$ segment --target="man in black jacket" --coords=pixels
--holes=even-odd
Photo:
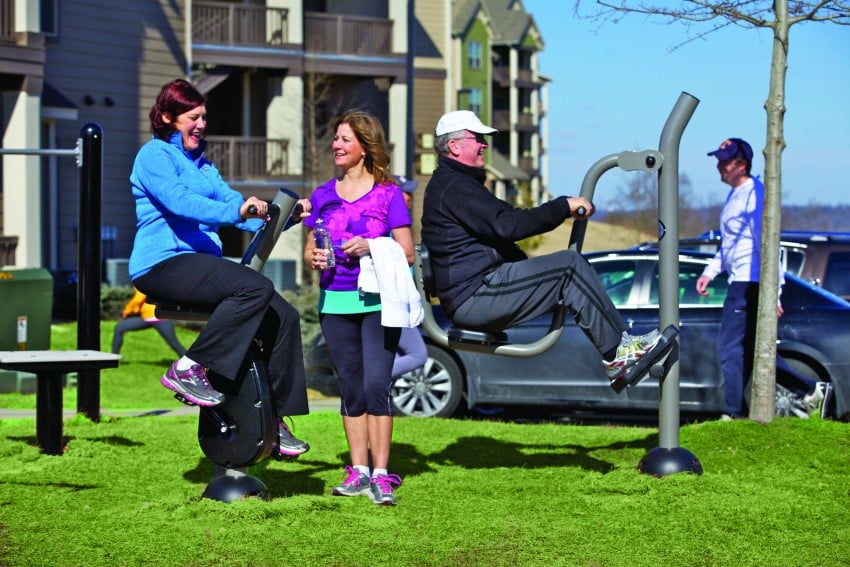
[[[500,331],[556,309],[560,303],[565,304],[580,327],[599,351],[609,379],[613,381],[624,374],[658,343],[660,335],[656,330],[641,336],[629,335],[626,324],[607,295],[597,275],[581,254],[569,250],[529,259],[514,241],[553,230],[568,218],[577,216],[581,206],[589,217],[594,211],[593,205],[582,197],[561,197],[531,209],[518,209],[492,195],[483,184],[485,178],[483,154],[488,146],[485,136],[498,131],[483,124],[472,111],[451,111],[441,117],[435,129],[438,166],[425,190],[422,221],[422,240],[428,250],[437,293],[444,311],[458,326],[479,330]]]

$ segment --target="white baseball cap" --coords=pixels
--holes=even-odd
[[[445,134],[461,131],[468,131],[479,134],[492,134],[499,131],[483,124],[473,111],[465,110],[458,110],[445,113],[439,120],[436,126],[435,131],[436,136],[441,136]]]

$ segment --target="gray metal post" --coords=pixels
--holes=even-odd
[[[624,152],[603,157],[591,166],[583,180],[580,195],[591,203],[598,180],[607,171],[615,167],[629,171],[636,170],[658,173],[659,211],[659,301],[660,305],[659,329],[665,329],[671,325],[679,326],[679,290],[678,179],[678,155],[681,136],[699,102],[695,97],[683,91],[669,115],[662,132],[658,151]],[[695,455],[679,446],[680,414],[678,344],[678,337],[668,358],[670,362],[652,369],[649,373],[660,378],[659,423],[659,446],[649,452],[638,464],[639,471],[656,476],[663,476],[679,472],[702,473],[702,467]],[[588,220],[574,220],[568,248],[581,252]]]
[[[659,173],[659,285],[660,329],[665,328],[669,325],[679,325],[679,233],[678,229],[679,185],[679,145],[682,134],[699,102],[695,97],[683,91],[663,128],[659,145],[664,161]],[[643,473],[662,476],[680,472],[702,473],[702,467],[695,454],[679,446],[680,413],[679,363],[677,355],[660,378],[659,425],[659,446],[651,450],[639,463],[638,468]]]
[[[100,350],[101,226],[102,190],[102,163],[103,131],[98,124],[90,123],[81,128],[82,152],[80,174],[78,229],[78,244],[77,337],[78,349]],[[87,370],[78,372],[77,389],[77,412],[85,414],[91,420],[98,421],[100,417],[100,370]]]

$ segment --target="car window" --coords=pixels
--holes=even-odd
[[[617,261],[611,261],[595,262],[592,264],[598,275],[605,289],[615,306],[627,305],[634,282],[637,266],[637,261],[633,260],[619,260]]]
[[[844,296],[850,295],[850,252],[833,252],[829,257],[823,279],[823,283],[822,287],[837,295]]]
[[[678,295],[680,305],[722,305],[727,293],[728,283],[725,277],[721,276],[714,279],[708,287],[708,296],[702,296],[696,292],[696,282],[701,275],[705,267],[702,263],[680,262],[679,269],[679,288]],[[650,294],[650,303],[655,305],[659,304],[659,277],[658,264],[656,263]]]
[[[794,275],[800,275],[805,256],[805,250],[787,247],[782,247],[780,252],[784,263],[785,271],[786,271]]]

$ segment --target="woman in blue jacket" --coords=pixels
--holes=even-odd
[[[149,114],[153,138],[137,152],[130,179],[136,204],[137,230],[128,268],[135,287],[147,295],[178,304],[189,304],[214,309],[208,321],[185,355],[171,365],[161,379],[162,384],[195,405],[215,406],[225,399],[208,378],[236,381],[246,354],[255,336],[263,342],[272,399],[277,409],[281,455],[292,457],[307,452],[309,445],[293,436],[282,418],[309,413],[302,353],[299,313],[278,294],[269,279],[250,268],[222,257],[222,247],[217,231],[220,225],[232,225],[247,231],[258,231],[267,213],[268,203],[254,196],[245,199],[226,184],[213,164],[204,157],[207,118],[204,96],[190,83],[179,78],[163,86]],[[309,200],[300,201],[305,211],[309,211]]]

